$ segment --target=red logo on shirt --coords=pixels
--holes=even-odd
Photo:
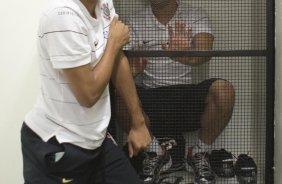
[[[103,17],[108,20],[112,19],[111,18],[110,11],[108,3],[104,3],[101,5],[101,9],[103,13]]]

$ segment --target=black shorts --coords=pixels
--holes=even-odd
[[[176,136],[180,134],[178,133],[185,132],[194,131],[200,128],[200,119],[202,114],[205,109],[206,103],[206,98],[210,87],[214,81],[219,79],[208,79],[198,84],[180,85],[167,86],[163,87],[147,89],[137,86],[137,91],[143,106],[144,111],[146,112],[150,119],[151,123],[151,129],[154,135],[159,136]]]
[[[71,144],[59,144],[55,138],[50,139],[48,142],[45,142],[24,123],[21,130],[22,151],[23,157],[23,167],[25,184],[59,184],[63,183],[78,184],[130,184],[141,183],[134,169],[122,150],[115,145],[112,138],[108,135],[100,147],[94,150],[89,150],[78,147]],[[63,157],[59,161],[55,161],[54,155],[59,152],[64,152]]]

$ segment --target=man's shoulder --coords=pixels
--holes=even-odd
[[[64,9],[68,9],[74,12],[76,12],[80,11],[80,9],[77,3],[76,3],[72,0],[50,0],[48,4],[43,12],[43,15],[48,15],[52,14],[52,12],[60,11],[60,10]]]
[[[48,32],[52,32],[62,30],[73,30],[78,31],[78,28],[82,26],[84,24],[81,17],[83,17],[83,13],[79,6],[72,0],[50,0],[50,2],[46,8],[43,12],[42,15],[40,19],[40,23],[38,31],[38,33],[41,37],[44,33]]]

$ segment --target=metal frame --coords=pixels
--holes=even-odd
[[[190,56],[209,57],[209,56],[214,57],[225,57],[244,56],[267,56],[268,52],[269,51],[263,50],[221,50],[219,51],[124,51],[127,56],[130,57],[177,57]]]
[[[275,40],[275,1],[273,0],[267,0],[267,51],[266,55],[267,67],[267,75],[266,86],[267,84],[266,98],[267,102],[266,103],[266,143],[265,154],[266,158],[265,167],[265,182],[266,184],[270,184],[274,183],[274,169],[273,171],[274,163],[274,92],[275,88],[274,84],[275,68],[275,46],[274,48]]]

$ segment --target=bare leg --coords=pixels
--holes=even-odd
[[[201,141],[205,143],[206,144],[211,145],[216,139],[227,125],[232,115],[235,98],[235,92],[233,87],[231,83],[227,81],[223,80],[218,80],[214,82],[213,83],[209,89],[208,95],[207,98],[207,105],[205,110],[201,118],[201,122],[200,137]]]

